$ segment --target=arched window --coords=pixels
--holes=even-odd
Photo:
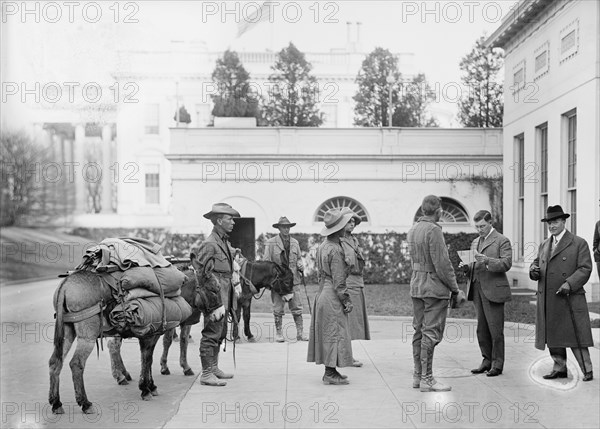
[[[448,223],[465,222],[469,222],[469,218],[465,210],[460,203],[450,198],[444,197],[440,197],[442,201],[441,202],[441,207],[443,211],[440,218],[440,223]],[[416,213],[414,218],[414,222],[418,221],[418,220],[423,214],[420,206]]]
[[[341,196],[339,197],[335,197],[328,200],[321,204],[315,215],[314,220],[316,222],[323,222],[324,214],[329,210],[333,208],[337,208],[348,207],[356,213],[360,217],[362,222],[368,222],[369,220],[365,210],[361,204],[355,200],[348,197]]]

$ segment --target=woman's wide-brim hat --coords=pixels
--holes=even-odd
[[[562,208],[560,205],[550,206],[547,208],[546,217],[540,220],[543,222],[547,222],[556,219],[563,218],[561,219],[566,219],[570,217],[570,214],[566,213],[564,213]]]
[[[278,222],[272,225],[274,228],[285,227],[292,227],[296,225],[296,223],[293,223],[289,221],[287,217],[283,216],[281,217],[280,217]]]
[[[355,221],[355,225],[356,225],[360,224],[362,220],[361,219],[359,215],[354,212],[348,207],[343,207],[341,210],[342,214],[351,213],[352,213],[352,217]]]
[[[239,212],[232,208],[229,204],[223,203],[217,203],[213,205],[211,211],[202,216],[210,220],[214,215],[225,214],[230,215],[233,217],[241,217]]]
[[[346,212],[344,215],[341,210],[337,208],[334,208],[329,210],[325,213],[324,218],[325,227],[321,230],[320,234],[323,236],[328,236],[334,233],[339,231],[346,226],[346,225],[353,216],[353,212]]]

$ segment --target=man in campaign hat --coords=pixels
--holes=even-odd
[[[584,286],[591,275],[592,265],[590,253],[587,242],[582,238],[575,235],[565,228],[566,220],[571,214],[565,213],[560,205],[547,207],[546,217],[540,220],[546,223],[551,236],[540,245],[537,257],[530,266],[529,275],[532,280],[538,281],[535,347],[543,351],[547,344],[554,363],[552,371],[542,377],[546,379],[567,378],[567,360],[566,347],[570,347],[584,374],[583,382],[593,380],[592,365],[588,347],[594,347],[587,304],[585,296]]]
[[[294,279],[293,294],[282,296],[273,290],[271,292],[271,296],[276,330],[275,339],[276,342],[284,342],[282,327],[284,312],[285,301],[287,300],[288,306],[292,314],[296,327],[297,334],[296,339],[299,341],[308,341],[308,336],[304,333],[302,316],[303,310],[300,289],[301,279],[304,269],[301,257],[301,253],[299,244],[297,240],[290,236],[290,229],[297,224],[289,221],[287,217],[282,216],[277,223],[271,225],[279,230],[279,234],[266,241],[263,260],[272,262],[282,265],[288,265],[293,274]]]
[[[224,373],[218,366],[218,358],[220,346],[227,333],[227,317],[233,304],[234,297],[233,288],[239,288],[238,295],[241,290],[240,285],[232,285],[233,263],[236,251],[229,242],[228,238],[235,224],[234,218],[241,217],[239,213],[228,204],[224,203],[213,204],[211,211],[202,216],[211,221],[214,226],[210,235],[191,254],[192,265],[198,274],[200,293],[205,298],[204,327],[200,344],[200,354],[202,367],[201,384],[213,386],[223,386],[227,383],[221,380],[233,378],[233,374]],[[213,275],[216,280],[217,285],[210,281]]]

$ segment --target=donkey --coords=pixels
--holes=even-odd
[[[191,326],[200,322],[201,310],[199,303],[196,301],[196,306],[193,306],[193,312],[191,316],[180,325],[181,334],[180,347],[180,356],[179,363],[183,370],[184,375],[189,376],[195,375],[187,360],[187,350]],[[122,360],[121,353],[122,337],[113,337],[108,340],[108,347],[110,355],[111,369],[113,377],[119,385],[127,385],[132,379],[129,373],[126,369]],[[189,303],[195,302],[197,299],[197,279],[194,271],[186,267],[181,271],[186,275],[186,279],[182,287],[181,292],[182,297]],[[163,337],[163,352],[160,360],[161,374],[166,375],[170,375],[170,370],[167,365],[168,353],[174,338],[175,328],[165,330]]]
[[[247,261],[245,268],[245,274],[241,277],[242,288],[242,292],[239,297],[236,312],[237,320],[239,321],[243,308],[244,334],[250,342],[256,342],[255,338],[251,331],[250,326],[251,305],[254,294],[252,290],[253,285],[257,292],[262,288],[268,288],[282,295],[293,293],[293,273],[287,265],[280,265],[276,263],[267,261]],[[238,325],[234,323],[232,335],[234,339],[239,339]],[[253,284],[249,284],[248,279]]]
[[[103,305],[111,306],[114,302],[110,287],[93,272],[81,270],[70,275],[58,286],[53,299],[56,315],[53,353],[49,361],[50,384],[49,399],[54,414],[63,414],[64,410],[60,401],[59,384],[63,362],[76,339],[77,341],[76,349],[70,363],[73,378],[76,400],[85,414],[93,413],[94,409],[86,394],[83,376],[86,362],[103,330],[105,322],[102,310]],[[157,395],[158,391],[153,379],[151,370],[154,349],[161,333],[139,338],[141,357],[141,371],[138,385],[142,399],[148,400]],[[182,295],[194,310],[202,308],[202,295],[193,292],[197,289],[194,283],[186,281]],[[121,381],[131,380],[131,377],[124,367],[120,354],[116,355],[111,354],[111,359],[115,359],[112,366],[121,370]],[[77,321],[69,321],[68,314],[83,310],[91,310],[87,313],[88,319]],[[216,282],[215,278],[211,276],[209,281]]]

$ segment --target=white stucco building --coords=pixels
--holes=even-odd
[[[272,224],[284,215],[297,224],[295,232],[318,232],[322,227],[322,216],[329,206],[349,205],[362,216],[361,231],[383,232],[390,231],[406,232],[412,226],[424,196],[435,193],[443,198],[445,213],[442,222],[446,232],[474,232],[470,221],[477,210],[491,208],[488,189],[472,177],[492,179],[502,175],[502,131],[498,129],[371,128],[341,129],[256,127],[243,129],[225,128],[171,128],[171,151],[167,158],[171,163],[173,198],[173,229],[178,232],[210,232],[212,225],[201,217],[215,202],[228,202],[240,212],[245,223],[257,234],[273,231]]]
[[[527,276],[529,264],[537,255],[538,246],[547,236],[547,231],[540,219],[544,217],[547,206],[559,204],[571,215],[567,224],[568,229],[592,243],[594,226],[600,214],[600,2],[584,0],[563,1],[521,0],[517,8],[518,14],[510,14],[487,40],[488,45],[501,47],[505,50],[504,163],[504,232],[515,245],[513,269],[508,273],[519,285],[534,286]],[[598,275],[594,267],[590,281],[586,287],[592,300],[599,300]]]

